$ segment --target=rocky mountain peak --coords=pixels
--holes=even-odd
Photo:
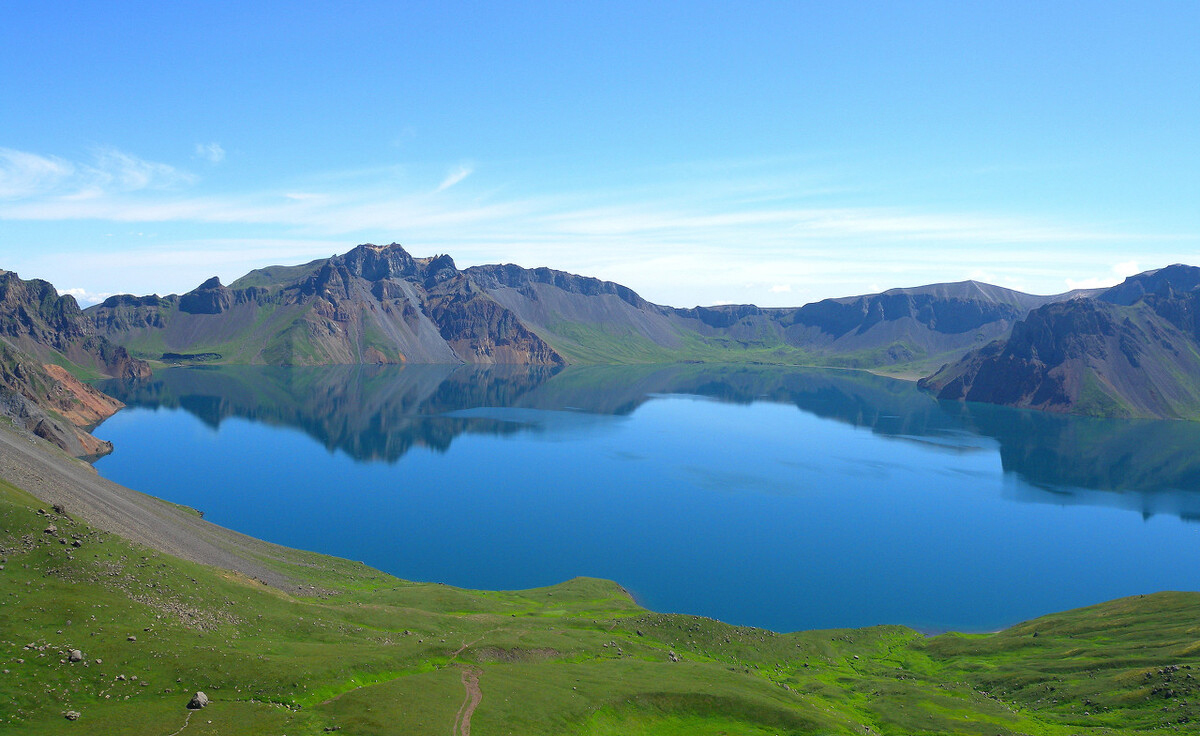
[[[1132,305],[1147,294],[1162,292],[1165,288],[1177,293],[1188,293],[1200,287],[1200,268],[1182,264],[1174,264],[1166,267],[1130,276],[1124,281],[1099,295],[1100,300],[1125,306]]]
[[[419,261],[423,266],[424,284],[426,288],[432,288],[438,284],[456,277],[459,273],[452,258],[448,255],[443,254]]]
[[[330,259],[331,265],[344,267],[349,273],[372,282],[390,278],[401,278],[414,275],[416,271],[416,263],[412,256],[399,244],[393,243],[387,245],[361,244],[347,253]]]
[[[221,284],[220,279],[214,276],[204,282],[196,289],[182,296],[179,305],[182,311],[195,314],[218,314],[229,308],[233,302],[233,298],[229,289]]]

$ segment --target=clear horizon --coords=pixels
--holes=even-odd
[[[8,9],[0,36],[0,66],[7,92],[0,124],[0,268],[48,281],[86,304],[113,293],[184,293],[214,274],[227,284],[255,267],[306,262],[370,242],[399,242],[416,257],[448,252],[460,266],[507,262],[572,272],[622,283],[652,302],[680,307],[725,303],[789,306],[894,288],[973,279],[1039,295],[1110,284],[1138,271],[1200,261],[1200,49],[1194,42],[1200,8],[1193,3],[1121,4],[699,4],[507,5],[264,3],[248,9],[124,2],[91,7],[51,2]]]

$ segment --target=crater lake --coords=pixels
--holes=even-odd
[[[401,578],[481,589],[529,589],[584,575],[616,580],[652,611],[691,613],[780,631],[902,623],[929,632],[994,630],[1035,616],[1128,595],[1200,587],[1200,422],[1099,420],[935,400],[912,383],[851,371],[750,366],[688,365],[549,369],[417,365],[306,368],[193,367],[164,369],[145,382],[100,386],[128,405],[94,432],[116,449],[94,464],[104,478],[203,512],[209,521],[273,542],[362,561]]]

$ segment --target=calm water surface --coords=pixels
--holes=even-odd
[[[1127,595],[1200,587],[1200,424],[1095,420],[935,401],[911,384],[854,372],[750,367],[669,366],[551,370],[414,366],[403,368],[178,368],[136,385],[103,387],[130,405],[96,431],[117,449],[95,465],[101,474],[124,485],[203,510],[212,522],[283,544],[359,560],[403,578],[487,589],[534,588],[582,575],[615,579],[653,610],[691,613],[780,630],[901,623],[925,630],[990,630],[1038,615]]]

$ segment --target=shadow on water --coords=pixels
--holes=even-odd
[[[463,433],[503,435],[538,430],[546,422],[562,421],[564,411],[621,417],[660,395],[694,395],[732,403],[772,402],[790,404],[816,416],[868,429],[877,435],[954,452],[998,451],[1004,472],[1012,478],[1005,495],[1020,502],[1104,506],[1200,521],[1200,422],[1112,420],[1064,416],[985,405],[938,402],[911,383],[853,371],[762,366],[688,364],[661,366],[604,366],[556,368],[505,366],[347,366],[296,368],[238,366],[171,368],[139,383],[106,382],[101,388],[133,407],[182,408],[214,427],[230,417],[301,429],[331,450],[337,449],[360,461],[396,462],[415,446],[444,451]]]

